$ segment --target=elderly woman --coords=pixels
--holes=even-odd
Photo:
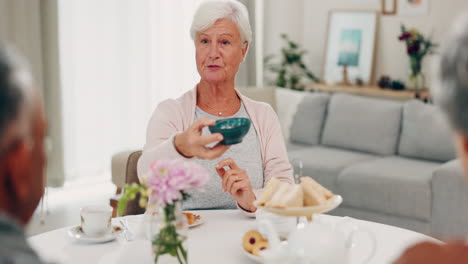
[[[454,130],[455,143],[457,150],[459,159],[464,168],[465,174],[468,177],[468,12],[458,20],[442,51],[438,65],[438,83],[435,85],[434,96],[436,102],[446,114]],[[427,242],[418,244],[407,250],[396,262],[398,264],[413,263],[411,264],[452,263],[468,263],[468,244],[464,241],[458,242],[450,242],[444,245],[439,245]]]
[[[143,149],[143,153],[138,163],[138,172],[139,178],[145,173],[152,161],[160,159],[191,159],[203,165],[212,176],[204,192],[191,193],[191,198],[184,202],[184,209],[234,208],[238,207],[249,215],[256,211],[253,201],[261,194],[263,186],[273,177],[292,183],[292,173],[278,119],[270,105],[251,100],[238,92],[235,88],[235,78],[241,62],[245,59],[252,37],[247,10],[244,5],[236,1],[220,1],[201,4],[195,15],[191,28],[191,35],[195,45],[197,69],[201,79],[194,89],[189,91],[176,100],[167,100],[160,103],[155,110],[148,126],[146,143]],[[230,147],[219,144],[223,137],[220,133],[209,134],[207,126],[214,124],[216,120],[229,117],[242,117],[251,119],[252,127],[241,143]]]

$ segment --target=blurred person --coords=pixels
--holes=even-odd
[[[454,131],[454,139],[457,151],[458,157],[464,169],[466,175],[468,178],[468,12],[456,22],[453,31],[445,44],[441,53],[441,57],[437,64],[437,74],[438,80],[435,86],[434,95],[435,101],[445,113]],[[415,264],[423,263],[427,264],[436,263],[468,263],[468,247],[465,241],[449,242],[445,245],[439,245],[428,242],[418,244],[408,249],[404,253],[396,262],[398,264],[404,264],[408,263]]]
[[[138,175],[140,179],[148,169],[152,161],[160,159],[192,159],[204,166],[212,176],[205,188],[205,192],[192,193],[190,198],[183,203],[184,209],[228,209],[238,207],[252,217],[257,208],[252,203],[260,194],[265,184],[273,177],[292,183],[292,170],[288,158],[278,118],[270,105],[252,100],[242,95],[235,87],[235,78],[240,65],[244,60],[252,40],[252,33],[246,7],[236,0],[207,2],[203,3],[195,13],[190,32],[196,48],[196,64],[200,79],[195,88],[187,92],[177,99],[165,100],[157,106],[148,125],[146,143],[138,163]],[[229,147],[218,143],[224,138],[220,133],[209,134],[207,127],[214,124],[216,120],[229,117],[242,117],[251,119],[251,128],[241,143]]]
[[[23,264],[36,263],[42,263],[37,254],[31,249],[26,240],[24,228],[31,218],[43,194],[44,170],[46,159],[43,142],[44,140],[46,124],[42,100],[41,96],[37,88],[33,85],[31,75],[22,60],[5,46],[0,44],[0,179],[2,183],[0,187],[0,263],[19,263]]]

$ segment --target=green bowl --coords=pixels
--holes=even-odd
[[[224,137],[220,144],[227,145],[231,145],[240,143],[249,130],[251,123],[249,119],[245,118],[229,118],[227,119],[222,119],[216,121],[215,125],[209,126],[209,130],[213,133],[221,133]]]

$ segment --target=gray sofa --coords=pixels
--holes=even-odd
[[[456,155],[452,141],[451,130],[436,107],[415,100],[403,102],[341,94],[308,93],[299,104],[290,128],[290,142],[287,149],[291,159],[300,159],[303,163],[303,174],[312,177],[334,192],[343,196],[344,203],[331,214],[354,217],[401,227],[439,236],[465,236],[468,232],[468,190],[465,183],[460,163],[455,159]]]

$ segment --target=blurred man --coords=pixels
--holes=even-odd
[[[41,263],[40,259],[27,243],[23,229],[30,219],[43,193],[44,171],[45,163],[44,140],[46,124],[41,96],[38,90],[32,83],[31,75],[22,62],[13,52],[0,44],[0,182],[0,263]]]
[[[453,128],[455,137],[455,143],[460,160],[468,178],[468,13],[456,23],[453,31],[442,51],[441,58],[438,64],[438,83],[435,88],[434,93],[435,100],[446,114]],[[463,241],[446,244],[442,246],[427,242],[419,244],[407,250],[397,262],[397,264],[412,263],[416,264],[423,263],[427,264],[436,263],[468,263],[468,245]]]

